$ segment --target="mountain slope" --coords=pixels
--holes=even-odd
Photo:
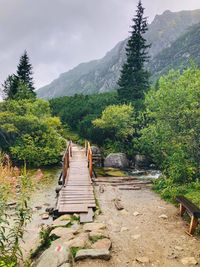
[[[187,33],[186,33],[177,39],[170,47],[163,50],[157,55],[153,58],[153,60],[149,63],[149,67],[151,71],[152,75],[152,80],[155,80],[160,76],[167,73],[170,69],[182,69],[190,65],[191,60],[194,61],[200,68],[200,45],[199,47],[200,41],[200,23],[198,23],[190,28]]]
[[[39,97],[44,98],[52,98],[67,95],[73,95],[77,93],[88,94],[113,90],[116,86],[117,81],[120,75],[120,69],[126,58],[125,53],[126,39],[118,44],[100,60],[96,60],[81,64],[69,71],[60,75],[58,79],[54,80],[53,82],[37,91]],[[164,49],[171,46],[174,41],[187,31],[189,27],[200,22],[200,10],[195,10],[193,11],[188,11],[174,12],[166,11],[161,15],[157,15],[149,26],[149,30],[146,35],[148,42],[152,44],[151,48],[149,52],[153,60],[156,56],[159,53]]]

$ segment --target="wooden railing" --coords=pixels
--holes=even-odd
[[[64,154],[63,159],[63,164],[62,179],[62,185],[65,185],[68,171],[70,161],[70,157],[72,157],[72,143],[70,140],[67,145],[67,148]]]
[[[93,165],[92,150],[90,144],[88,141],[85,141],[85,148],[86,154],[88,161],[88,165],[90,177],[92,178],[93,174]]]

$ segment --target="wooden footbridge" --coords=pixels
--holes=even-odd
[[[54,212],[55,217],[65,214],[72,213],[79,213],[82,221],[91,221],[93,216],[93,210],[96,206],[95,201],[94,191],[91,178],[93,173],[92,166],[92,151],[89,143],[86,143],[85,149],[78,146],[69,142],[65,153],[63,157],[63,166],[61,174],[59,178],[59,184],[63,187],[57,192],[58,196],[57,201],[56,208]]]

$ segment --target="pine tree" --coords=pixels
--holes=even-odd
[[[28,88],[35,94],[34,90],[32,74],[33,74],[32,69],[32,64],[31,66],[30,61],[26,50],[22,56],[21,56],[19,64],[17,68],[17,75],[20,81],[21,81],[28,85]]]
[[[18,88],[19,79],[18,78],[15,74],[11,74],[13,75],[9,75],[7,79],[6,79],[2,85],[3,89],[2,92],[3,90],[3,98],[6,99],[14,99],[15,95],[17,94]]]
[[[148,30],[147,23],[147,19],[144,15],[144,9],[140,0],[139,1],[137,8],[135,17],[133,19],[134,24],[130,27],[132,28],[131,35],[127,43],[126,51],[127,59],[126,63],[123,66],[121,72],[121,76],[118,82],[119,87],[118,91],[118,95],[121,102],[130,103],[128,102],[133,102],[137,110],[140,105],[144,97],[144,93],[149,86],[149,73],[145,69],[145,62],[147,62],[149,58],[148,54],[148,50],[150,46],[144,37],[145,32]]]

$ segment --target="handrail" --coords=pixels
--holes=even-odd
[[[72,141],[69,141],[67,145],[67,147],[63,157],[63,170],[62,175],[63,173],[62,178],[62,185],[64,186],[66,182],[66,179],[68,171],[70,161],[70,157],[72,157]]]
[[[93,166],[92,151],[91,146],[89,142],[87,141],[86,140],[85,145],[86,155],[88,160],[88,164],[90,176],[92,179],[93,173]]]

